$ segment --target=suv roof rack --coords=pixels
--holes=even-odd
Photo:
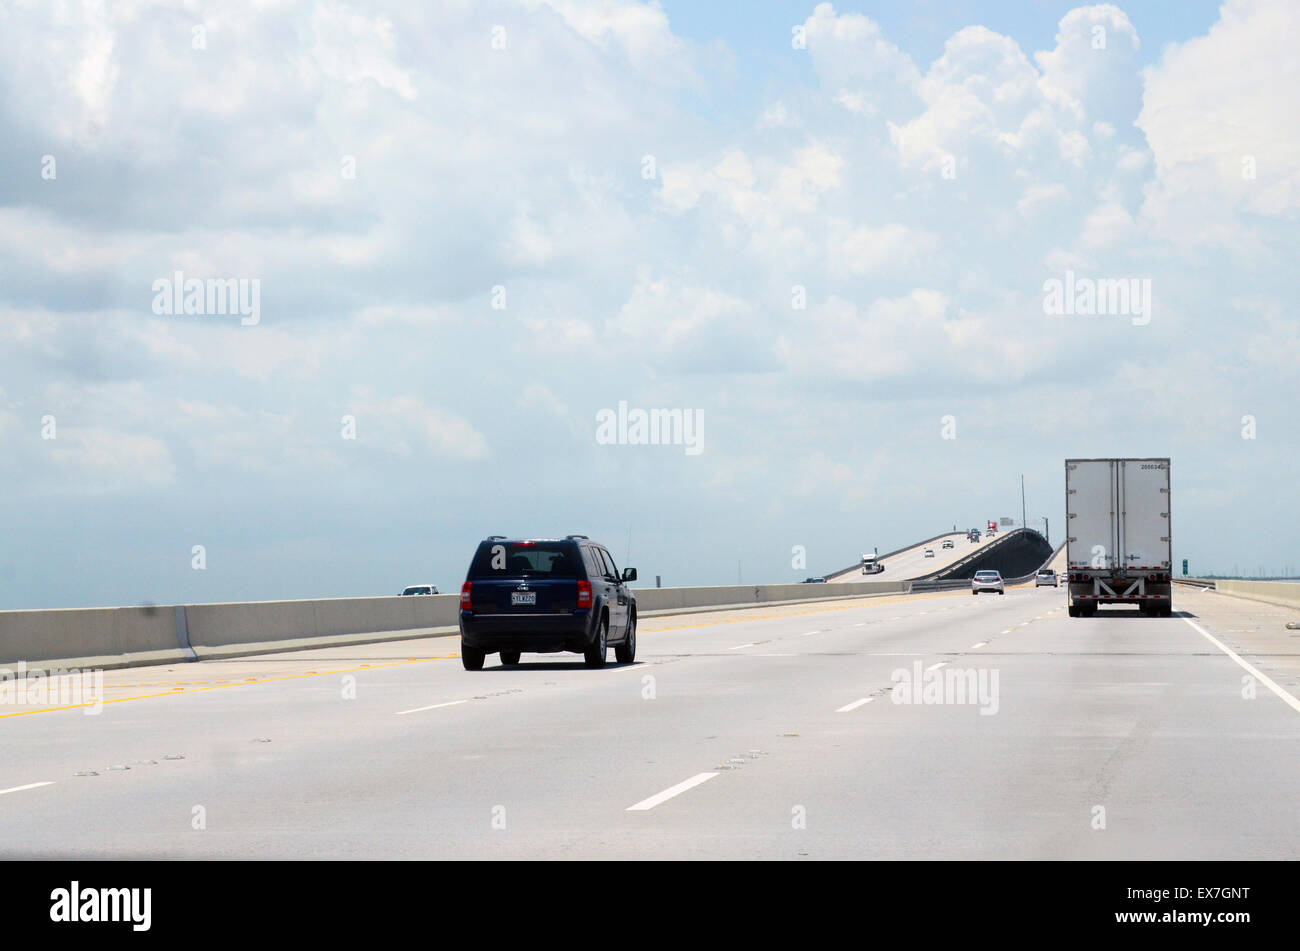
[[[490,541],[495,540],[503,540],[508,536],[500,535],[491,535],[486,538]]]
[[[578,539],[589,540],[589,536],[581,534],[571,534],[566,536],[566,540],[573,540]]]

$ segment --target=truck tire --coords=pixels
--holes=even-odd
[[[615,651],[617,661],[622,664],[629,664],[635,662],[636,646],[636,619],[634,613],[630,619],[628,630],[623,643],[616,646]]]
[[[599,623],[597,634],[592,643],[584,652],[585,665],[589,668],[600,668],[605,666],[607,653],[608,620],[603,617]]]
[[[1080,612],[1078,607],[1074,605],[1068,605],[1068,615],[1071,617],[1080,617]]]

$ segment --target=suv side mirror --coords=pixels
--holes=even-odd
[[[624,568],[622,576],[622,582],[629,582],[637,580],[637,572],[635,568]]]

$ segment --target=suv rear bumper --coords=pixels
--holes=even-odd
[[[459,626],[463,644],[491,653],[502,650],[537,652],[580,651],[593,642],[596,636],[596,619],[598,612],[585,609],[566,614],[507,614],[479,615],[466,611],[460,612]]]

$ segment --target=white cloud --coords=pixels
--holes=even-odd
[[[458,459],[479,459],[489,454],[486,438],[468,421],[449,411],[429,406],[417,395],[380,396],[370,386],[354,386],[351,392],[347,408],[357,421],[356,441],[359,445],[403,457],[422,451]]]
[[[932,255],[936,252],[940,244],[937,236],[922,230],[895,223],[874,227],[866,226],[847,230],[842,222],[833,222],[828,229],[831,269],[857,274],[888,270],[892,272],[912,272],[926,269],[933,265]]]
[[[1219,20],[1206,35],[1170,46],[1145,76],[1145,98],[1137,124],[1146,136],[1154,156],[1157,181],[1149,191],[1146,213],[1155,220],[1163,238],[1239,245],[1250,226],[1234,217],[1241,213],[1277,217],[1293,214],[1300,205],[1300,124],[1296,120],[1294,89],[1300,88],[1300,58],[1295,55],[1295,37],[1300,29],[1300,8],[1286,0],[1226,0]],[[1256,178],[1247,177],[1253,161]]]

